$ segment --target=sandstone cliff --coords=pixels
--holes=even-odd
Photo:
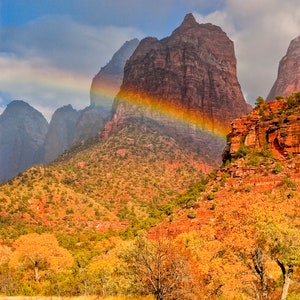
[[[181,140],[187,146],[191,146],[197,149],[200,155],[211,161],[218,161],[225,142],[210,133],[228,132],[231,120],[248,112],[248,108],[241,91],[236,75],[236,61],[233,43],[220,28],[211,24],[198,24],[192,14],[188,14],[180,26],[168,37],[161,40],[151,37],[143,39],[139,45],[125,65],[123,83],[114,104],[114,115],[103,131],[102,136],[106,137],[127,121],[136,118],[148,118],[159,122],[166,133]]]
[[[119,91],[122,82],[124,66],[127,60],[132,54],[136,48],[139,42],[137,38],[124,43],[122,47],[114,54],[112,58],[106,66],[102,67],[100,71],[95,76],[92,81],[90,92],[90,100],[92,105],[98,105],[104,107],[111,107],[113,102],[114,97],[116,96]]]
[[[41,163],[43,160],[43,147],[48,127],[48,123],[41,113],[36,110],[28,104],[22,101],[12,101],[7,107],[0,117],[0,182],[3,182],[16,175],[20,172],[26,169],[32,165]]]
[[[268,150],[276,157],[281,157],[299,155],[300,153],[300,93],[295,93],[284,99],[264,103],[255,108],[249,115],[235,119],[232,123],[231,130],[227,137],[227,145],[223,154],[223,161],[233,158],[239,157],[249,150],[250,151],[262,152]]]
[[[125,66],[123,83],[120,91],[119,98],[126,99],[129,92],[130,96],[140,94],[157,100],[156,106],[162,103],[168,103],[179,110],[183,108],[203,119],[214,131],[214,126],[220,125],[229,127],[231,120],[248,112],[248,108],[241,91],[236,74],[236,61],[233,43],[219,27],[211,24],[198,24],[192,14],[188,14],[180,26],[168,37],[161,40],[154,38],[146,38],[141,42]]]
[[[298,37],[291,41],[286,54],[281,60],[279,65],[277,78],[275,82],[266,99],[267,101],[274,100],[276,96],[286,96],[292,93],[300,91],[300,35]]]

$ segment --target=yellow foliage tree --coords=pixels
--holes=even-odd
[[[30,233],[22,236],[16,240],[15,245],[15,250],[12,255],[10,261],[10,266],[15,267],[22,267],[33,271],[34,280],[38,282],[42,278],[46,271],[50,271],[57,272],[66,268],[72,264],[73,259],[70,253],[64,248],[60,247],[55,236],[51,234],[44,234]]]

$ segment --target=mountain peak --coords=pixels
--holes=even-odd
[[[180,24],[181,29],[183,27],[191,27],[197,25],[198,25],[198,24],[195,19],[192,13],[190,13],[186,15],[181,25]]]
[[[211,24],[198,24],[191,13],[186,15],[182,23],[170,36],[160,40],[153,38],[147,38],[142,40],[133,54],[125,64],[123,81],[119,95],[123,97],[128,97],[128,93],[134,91],[135,96],[139,94],[154,99],[163,99],[164,103],[182,111],[186,110],[190,116],[195,112],[200,120],[207,120],[206,128],[210,128],[214,131],[218,126],[229,129],[229,125],[232,119],[249,112],[236,76],[236,61],[233,43],[221,29],[221,28]],[[149,111],[142,110],[147,115]],[[130,108],[131,114],[135,110]],[[157,105],[152,104],[157,110]],[[219,82],[213,85],[212,82]]]
[[[268,101],[275,99],[275,97],[280,95],[284,97],[300,90],[300,35],[290,42],[286,55],[280,60],[278,71],[277,78],[275,82],[266,99]]]
[[[31,166],[42,162],[42,151],[45,138],[48,127],[47,121],[41,113],[24,101],[20,100],[15,100],[9,103],[4,111],[0,116],[0,183],[5,181]]]
[[[111,108],[114,96],[116,96],[122,83],[124,66],[127,60],[132,54],[138,45],[140,41],[136,38],[125,42],[122,46],[112,57],[108,64],[101,68],[101,70],[97,73],[93,79],[90,91],[90,100],[92,105],[99,105],[103,107]],[[107,94],[111,94],[111,97],[107,97]]]
[[[291,41],[287,51],[287,56],[288,54],[295,55],[299,55],[300,51],[300,36],[297,37]]]

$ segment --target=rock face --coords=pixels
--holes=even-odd
[[[171,36],[163,39],[149,38],[142,40],[137,48],[125,65],[123,83],[118,97],[127,99],[126,95],[144,95],[158,101],[155,106],[166,103],[179,110],[183,109],[204,119],[214,131],[214,126],[225,126],[229,127],[231,120],[248,112],[249,111],[236,76],[236,61],[233,43],[220,28],[211,24],[198,24],[192,14],[188,14],[185,18],[180,27],[173,31]]]
[[[270,92],[266,99],[267,101],[274,100],[276,96],[286,96],[292,93],[300,91],[300,35],[298,37],[291,41],[286,54],[281,60],[279,66],[277,78]]]
[[[93,79],[91,86],[90,95],[91,105],[98,105],[104,107],[111,107],[113,102],[114,97],[116,96],[119,91],[123,78],[123,74],[124,66],[127,60],[132,54],[136,48],[139,42],[139,39],[134,39],[124,43],[124,44],[113,56],[109,63],[101,69],[97,75]]]
[[[108,110],[101,107],[90,106],[81,111],[74,110],[71,105],[67,105],[56,110],[52,117],[49,127],[45,142],[44,151],[44,163],[48,164],[52,162],[66,150],[77,144],[84,142],[89,139],[96,137],[98,132],[102,130],[107,121],[111,118],[111,110]]]
[[[240,118],[236,119],[232,122],[232,128],[227,137],[227,145],[223,154],[223,161],[233,158],[238,157],[242,154],[241,151],[245,151],[247,148],[252,151],[262,152],[267,149],[271,150],[275,157],[287,156],[288,154],[299,155],[300,153],[300,93],[297,93],[289,98],[265,103],[256,108],[249,114]],[[296,98],[291,101],[292,97]]]
[[[161,40],[151,37],[143,39],[137,48],[125,65],[123,82],[114,104],[114,115],[112,119],[105,127],[101,137],[107,137],[111,132],[115,131],[128,120],[136,118],[152,119],[161,124],[166,134],[179,139],[187,146],[191,146],[197,149],[198,153],[210,161],[218,161],[224,147],[224,141],[216,137],[211,133],[228,132],[231,120],[248,112],[249,108],[244,99],[236,75],[236,62],[233,43],[220,28],[211,24],[198,24],[192,14],[188,14],[180,26],[168,37]]]
[[[20,172],[26,169],[32,165],[41,163],[43,160],[43,146],[48,128],[48,124],[45,118],[36,110],[27,103],[17,100],[19,101],[12,101],[7,107],[0,117],[0,182],[3,182],[16,175]]]
[[[105,125],[110,119],[112,114],[111,110],[105,109],[102,107],[91,105],[90,106],[81,111],[78,119],[76,125],[74,135],[73,144],[77,144],[81,142],[97,136],[98,132],[102,131]]]
[[[72,146],[74,138],[75,127],[80,114],[70,105],[62,107],[56,110],[53,115],[50,123],[48,132],[46,137],[44,149],[45,152],[44,157],[44,163],[48,164],[57,158],[61,154]]]

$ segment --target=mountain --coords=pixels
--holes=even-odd
[[[124,78],[118,98],[122,98],[120,102],[137,102],[141,101],[140,105],[147,105],[147,100],[137,98],[144,96],[156,101],[152,108],[154,111],[162,106],[169,106],[179,110],[187,111],[187,114],[199,116],[213,132],[219,126],[229,128],[231,120],[248,112],[249,108],[246,103],[236,76],[236,61],[233,43],[219,27],[211,24],[198,24],[192,14],[187,14],[181,25],[168,37],[161,40],[154,38],[146,38],[142,40],[137,48],[125,65]],[[117,112],[122,109],[118,107]]]
[[[12,227],[14,232],[21,224],[25,228],[43,228],[56,232],[96,232],[100,233],[111,227],[115,230],[124,230],[130,224],[135,228],[148,227],[156,222],[171,209],[178,193],[183,193],[204,173],[210,172],[212,168],[203,163],[203,159],[189,148],[178,143],[170,137],[165,135],[157,124],[149,120],[124,126],[123,128],[106,139],[99,142],[94,140],[89,144],[80,144],[66,152],[57,160],[48,166],[34,166],[6,184],[0,187],[0,199],[6,199],[1,202],[1,216],[7,220],[2,228]]]
[[[300,94],[295,93],[283,99],[260,104],[248,116],[234,120],[227,142],[231,149],[231,154],[223,165],[204,178],[202,172],[205,168],[198,154],[165,134],[159,123],[149,119],[133,119],[139,123],[127,124],[104,139],[72,149],[50,166],[35,166],[0,187],[0,241],[1,265],[0,289],[2,293],[24,294],[24,283],[30,287],[30,294],[73,295],[84,294],[86,286],[91,296],[100,292],[116,295],[145,295],[145,288],[149,266],[157,267],[157,257],[166,265],[177,266],[175,275],[184,275],[180,284],[172,286],[172,299],[203,299],[207,298],[242,299],[284,299],[286,294],[291,298],[298,299],[300,295],[299,274],[300,238],[299,221],[300,207],[299,152],[300,144],[297,123],[299,118]],[[55,270],[49,274],[43,268],[43,276],[37,285],[30,275],[31,269],[15,267],[10,258],[18,249],[17,237],[32,238],[31,232],[52,233],[63,247],[73,255],[74,263],[71,269],[64,272]],[[158,278],[174,279],[174,275],[162,268]],[[143,276],[136,278],[136,271],[147,269]],[[273,146],[276,139],[283,150],[279,151]],[[99,282],[99,276],[105,279],[105,290]],[[147,290],[146,294],[155,294],[152,290]],[[134,259],[134,265],[130,264],[130,259]],[[53,288],[49,292],[49,283]]]
[[[43,159],[43,147],[48,127],[48,123],[41,113],[36,110],[28,104],[22,101],[18,100],[10,103],[0,117],[0,182],[5,181],[23,171],[32,165],[42,163]]]
[[[65,152],[53,164],[34,166],[0,186],[0,293],[12,295],[55,295],[72,297],[86,294],[132,297],[147,296],[168,299],[299,299],[300,236],[299,223],[300,207],[299,162],[300,136],[299,125],[300,94],[294,93],[278,101],[257,104],[253,111],[232,121],[223,158],[223,165],[213,169],[221,159],[221,148],[225,146],[224,140],[215,136],[222,131],[217,125],[219,113],[210,115],[212,121],[205,127],[206,114],[185,94],[191,87],[186,73],[166,72],[167,82],[171,82],[168,96],[176,87],[171,78],[178,78],[185,73],[187,85],[179,98],[164,98],[165,85],[161,85],[155,78],[161,78],[157,68],[151,76],[151,67],[166,63],[162,60],[156,60],[156,51],[175,37],[186,42],[189,50],[198,35],[188,35],[197,28],[211,33],[207,43],[222,42],[221,37],[214,41],[216,31],[220,34],[220,29],[211,25],[197,25],[189,14],[180,27],[168,38],[158,41],[152,38],[142,41],[126,64],[125,70],[136,70],[132,73],[135,83],[125,74],[120,92],[115,100],[112,117],[97,138],[84,143],[80,142]],[[33,232],[51,234],[74,259],[72,267],[64,270],[59,266],[50,271],[47,262],[40,265],[40,281],[34,280],[33,273],[36,267],[18,259],[22,241],[26,241],[35,253]],[[89,115],[95,115],[94,106],[85,109],[85,118],[77,120],[76,126],[82,121],[82,138],[87,127],[93,128]],[[213,73],[217,68],[209,59],[205,66],[210,68],[209,76],[215,95],[222,94]],[[186,49],[176,64],[189,70],[185,62],[191,53]],[[154,46],[139,63],[141,67],[135,69],[134,61],[147,50],[149,41]],[[43,249],[57,265],[57,257],[51,253],[51,245]],[[225,111],[220,123],[223,127],[228,128],[226,108],[221,105]],[[149,76],[143,65],[149,59]],[[147,89],[148,79],[156,88]],[[159,296],[166,287],[165,297]],[[140,82],[135,76],[140,71]],[[210,104],[217,105],[212,98]],[[152,54],[155,60],[150,63]]]
[[[232,119],[248,112],[249,108],[244,99],[236,75],[236,61],[234,53],[233,43],[220,28],[211,24],[198,24],[192,14],[188,14],[178,28],[174,30],[171,36],[160,40],[152,37],[143,39],[125,65],[123,82],[114,104],[114,116],[104,129],[104,137],[115,130],[127,120],[138,118],[149,118],[158,122],[163,127],[166,134],[197,150],[200,156],[207,159],[207,163],[217,166],[224,142],[215,135],[223,135],[228,129]]]
[[[74,129],[74,134],[73,145],[75,145],[96,137],[97,137],[98,133],[102,131],[106,123],[110,120],[112,113],[111,109],[95,106],[97,105],[91,105],[80,111],[78,120]]]
[[[136,48],[139,42],[138,38],[125,42],[122,46],[112,57],[108,64],[101,68],[101,70],[95,76],[92,81],[90,92],[91,105],[97,105],[108,108],[112,106],[113,100],[117,94],[121,85],[123,77],[124,66],[126,61],[132,54]]]
[[[300,35],[298,37],[292,40],[289,46],[286,54],[281,60],[279,64],[278,73],[277,78],[266,99],[268,101],[275,99],[276,96],[282,96],[284,97],[289,95],[292,93],[300,91]]]
[[[79,112],[76,111],[71,105],[67,105],[56,110],[53,115],[50,122],[48,131],[46,136],[44,148],[44,163],[48,164],[57,158],[61,154],[72,146],[74,138],[74,131],[77,121],[79,117]]]
[[[137,38],[124,43],[122,47],[112,56],[112,58],[106,66],[102,67],[98,74],[93,78],[90,91],[90,97],[91,105],[83,110],[78,112],[69,105],[58,109],[53,115],[50,124],[49,131],[46,138],[45,146],[44,163],[48,164],[55,160],[61,154],[66,150],[77,144],[88,140],[97,136],[98,132],[102,131],[106,122],[111,118],[112,99],[117,95],[123,78],[123,69],[126,61],[135,49],[139,42]]]
[[[67,105],[56,110],[53,115],[50,122],[49,129],[46,136],[44,148],[44,156],[43,163],[48,164],[52,162],[60,156],[64,151],[68,150],[72,147],[85,142],[90,139],[96,138],[98,133],[102,131],[106,123],[111,117],[111,110],[101,107],[91,105],[80,111],[73,109],[71,105]]]
[[[60,132],[57,137],[63,136],[71,145],[72,138],[74,147],[64,152],[57,161],[48,166],[33,167],[3,187],[1,196],[7,200],[5,207],[12,223],[16,221],[33,226],[39,225],[59,231],[65,225],[67,231],[102,230],[112,225],[118,230],[122,228],[122,223],[133,226],[147,226],[156,222],[162,215],[166,215],[175,207],[178,195],[185,192],[206,173],[211,171],[212,167],[220,165],[224,139],[212,133],[217,127],[204,130],[205,124],[192,123],[202,115],[201,107],[206,111],[198,102],[194,103],[190,95],[194,90],[191,81],[200,93],[218,95],[222,95],[222,99],[211,97],[202,102],[215,107],[223,99],[225,104],[220,105],[224,110],[222,122],[226,128],[225,115],[233,113],[233,108],[225,110],[226,103],[225,86],[214,82],[214,72],[226,78],[226,86],[230,87],[230,95],[237,95],[232,100],[235,104],[236,114],[248,109],[244,100],[239,98],[240,90],[235,74],[235,61],[232,43],[220,28],[212,25],[201,25],[196,23],[192,15],[187,15],[180,27],[168,38],[154,42],[155,47],[147,47],[149,39],[143,40],[126,64],[125,73],[121,90],[115,102],[114,115],[99,135],[97,140],[93,139],[88,143],[80,143],[81,139],[87,136],[94,127],[91,117],[102,122],[92,106],[78,113],[70,106],[59,109],[53,117],[52,130]],[[150,106],[139,105],[136,101],[146,91],[150,96],[139,100],[150,102]],[[166,64],[165,84],[161,84],[161,63]],[[130,103],[127,92],[132,88],[137,93]],[[174,92],[176,82],[181,84],[185,93]],[[197,118],[183,122],[186,112],[190,118],[195,113]],[[157,98],[166,106],[166,111],[162,110]],[[212,117],[213,123],[217,123],[219,113]],[[225,46],[230,49],[225,51],[218,49]],[[140,72],[139,82],[134,72]],[[4,195],[15,195],[10,200]],[[51,147],[49,132],[47,144]],[[192,72],[192,65],[196,65],[196,71]],[[153,105],[158,105],[158,110],[154,109]],[[208,85],[208,81],[213,81],[212,85]],[[167,81],[170,85],[166,91]]]

